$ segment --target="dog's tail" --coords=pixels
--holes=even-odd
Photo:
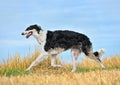
[[[104,55],[105,51],[104,49],[100,49],[97,51],[93,52],[92,46],[87,46],[83,48],[82,49],[82,50],[86,56],[91,57],[95,57],[100,58],[98,57],[102,56],[103,53]]]
[[[89,48],[84,49],[86,48],[82,49],[82,50],[87,57],[96,61],[100,63],[102,63],[101,59],[100,58],[102,55],[103,53],[104,55],[105,51],[104,49],[100,49],[100,50],[94,52],[92,51],[92,47],[87,47]],[[100,65],[102,66],[103,69],[104,67],[104,65]]]
[[[104,55],[105,51],[104,49],[101,49],[97,51],[93,52],[92,45],[90,41],[89,44],[83,45],[82,43],[82,50],[86,56],[91,57],[91,58],[95,57],[100,58],[98,57],[102,56],[103,53]]]
[[[84,39],[81,43],[81,47],[82,53],[83,51],[85,55],[89,57],[92,57],[90,56],[95,57],[99,57],[106,51],[103,49],[101,49],[95,52],[93,52],[92,45],[91,41],[90,40],[87,36],[84,35]],[[80,36],[80,38],[81,38],[81,37]]]
[[[101,49],[93,53],[96,57],[100,57],[101,55],[105,53],[105,50],[103,49]]]
[[[105,54],[105,50],[103,49],[101,49],[97,51],[93,52],[92,45],[92,44],[89,39],[85,38],[87,39],[82,42],[82,47],[81,45],[82,49],[81,47],[82,53],[83,51],[85,55],[91,59],[95,60],[96,61],[100,64],[102,68],[106,68],[105,67],[102,62],[100,58],[100,55],[101,57],[104,52]]]

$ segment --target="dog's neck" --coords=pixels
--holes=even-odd
[[[39,34],[35,34],[33,35],[36,39],[40,45],[41,45],[45,44],[47,36],[47,31],[46,30],[42,31],[44,30],[40,31],[40,33]]]

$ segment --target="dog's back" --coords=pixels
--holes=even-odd
[[[47,36],[47,40],[46,38],[47,42],[45,46],[45,50],[47,51],[51,48],[55,49],[53,48],[60,48],[58,47],[63,48],[66,50],[72,48],[74,46],[79,46],[83,47],[84,46],[91,47],[91,43],[89,39],[86,35],[79,33],[71,31],[65,30],[66,31],[57,30],[59,31],[55,31],[51,32],[53,31],[48,31]],[[83,49],[84,51],[84,48]]]

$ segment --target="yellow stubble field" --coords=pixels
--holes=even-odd
[[[13,75],[7,76],[7,73],[8,69],[20,69],[25,70],[30,64],[39,54],[40,53],[36,50],[35,50],[31,57],[28,55],[21,59],[19,54],[14,54],[16,55],[12,58],[9,57],[7,61],[6,59],[3,63],[0,64],[0,71],[2,71],[0,75],[0,85],[120,85],[120,55],[111,56],[109,59],[105,58],[103,60],[104,65],[105,63],[106,69],[100,69],[99,64],[86,58],[80,63],[78,65],[78,69],[76,73],[73,73],[71,72],[72,66],[71,64],[66,64],[61,68],[54,68],[50,66],[50,57],[46,60],[35,67],[27,74],[23,74],[25,73],[19,75],[19,73],[16,75]],[[60,63],[58,59],[56,63]],[[13,73],[14,74],[14,70]]]

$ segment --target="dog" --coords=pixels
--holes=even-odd
[[[73,65],[72,72],[75,72],[77,68],[77,61],[78,57],[82,51],[87,57],[88,55],[88,58],[92,59],[98,62],[102,68],[106,68],[105,67],[102,62],[100,58],[100,56],[104,53],[104,49],[101,49],[95,52],[93,52],[92,45],[92,44],[89,38],[85,35],[81,33],[76,32],[67,30],[60,30],[52,31],[46,30],[46,31],[44,30],[39,26],[35,24],[36,25],[32,25],[26,28],[26,29],[23,33],[22,31],[22,35],[26,35],[26,38],[28,38],[32,35],[34,36],[37,41],[41,46],[40,52],[42,53],[31,63],[31,65],[25,70],[28,71],[33,67],[37,65],[44,60],[50,55],[51,55],[51,66],[56,67],[61,67],[61,65],[56,65],[55,60],[56,62],[56,56],[62,52],[67,50],[71,49],[71,53],[73,62]]]

